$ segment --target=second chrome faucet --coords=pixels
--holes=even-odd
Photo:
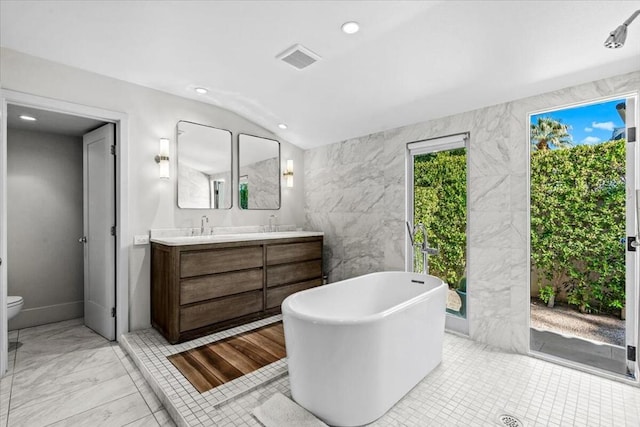
[[[418,223],[414,228],[407,220],[406,225],[412,246],[413,254],[412,260],[415,256],[416,249],[419,245],[423,260],[422,267],[423,265],[422,272],[424,274],[429,274],[428,256],[438,255],[439,251],[437,248],[433,248],[429,247],[427,233],[425,226],[421,223]],[[415,238],[419,231],[421,232],[423,237],[422,242],[416,242]]]
[[[201,218],[201,224],[200,235],[204,235],[205,227],[205,223],[208,224],[209,220],[207,216],[205,215],[204,214]]]
[[[268,232],[276,232],[277,230],[277,216],[274,214],[273,214],[269,216]]]

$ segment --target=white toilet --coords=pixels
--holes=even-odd
[[[24,304],[23,298],[20,296],[8,296],[8,313],[7,311],[8,320],[16,316],[21,310]]]

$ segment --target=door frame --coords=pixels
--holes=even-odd
[[[629,188],[629,183],[626,187],[626,207],[627,211],[626,222],[626,237],[631,236],[640,237],[640,204],[639,198],[640,194],[640,150],[638,138],[636,133],[634,141],[629,141],[629,129],[634,128],[637,133],[638,123],[638,104],[640,97],[638,93],[624,95],[627,114],[625,122],[626,140],[626,154],[627,162],[634,162],[631,175],[627,181],[632,183],[633,188]],[[640,364],[638,358],[637,348],[640,343],[640,253],[637,248],[635,253],[629,250],[625,250],[626,272],[625,276],[626,286],[625,291],[626,295],[625,308],[627,314],[625,324],[625,347],[634,346],[636,350],[636,362],[626,361],[628,370],[633,371],[635,381],[640,383]],[[632,97],[634,100],[633,107],[629,109],[629,101]]]
[[[0,377],[4,376],[8,363],[7,276],[7,238],[5,230],[7,229],[7,187],[6,183],[7,171],[7,105],[24,106],[94,119],[115,124],[116,156],[115,172],[116,176],[115,190],[116,216],[116,282],[115,286],[116,298],[116,342],[122,334],[129,332],[129,262],[128,258],[129,226],[129,202],[128,187],[129,165],[128,114],[59,100],[6,89],[1,89],[0,94],[0,120],[1,124],[0,135],[0,257],[4,261],[0,267],[0,347]]]
[[[467,210],[466,214],[467,218],[466,235],[469,236],[469,171],[470,131],[456,134],[408,142],[405,149],[406,154],[405,175],[406,207],[405,216],[406,220],[413,224],[414,220],[414,157],[418,155],[461,148],[465,148],[466,152],[467,170],[466,182]],[[469,314],[472,306],[467,295],[466,306],[466,316],[462,318],[445,312],[445,330],[469,336]],[[405,228],[405,271],[412,271],[414,261],[412,257],[413,249],[410,239]],[[468,275],[469,259],[469,245],[467,240],[466,258],[467,272],[467,294],[469,287]]]
[[[626,279],[626,301],[627,319],[625,323],[625,347],[634,341],[637,349],[640,342],[640,287],[639,281],[640,273],[640,252],[635,252],[635,266],[629,267],[628,258],[634,256],[630,251],[625,251]],[[635,110],[632,114],[633,120],[633,127],[638,128],[638,104],[640,100],[640,92],[633,91],[559,105],[551,106],[527,112],[526,116],[527,168],[527,231],[531,226],[531,162],[530,151],[531,141],[530,122],[532,116],[552,111],[605,102],[617,99],[623,99],[635,98]],[[528,354],[534,357],[604,377],[637,385],[640,384],[640,371],[639,354],[636,354],[636,359],[633,378],[624,377],[595,368],[535,351],[531,349],[530,331],[531,327],[531,311],[529,307],[527,321],[527,338]],[[627,162],[634,159],[635,165],[631,178],[635,189],[630,196],[629,188],[626,189],[626,222],[625,226],[626,236],[633,236],[640,233],[640,228],[633,231],[629,223],[636,218],[640,222],[640,210],[633,209],[630,213],[628,208],[629,197],[640,197],[640,148],[637,134],[633,150],[629,150],[629,142],[627,142]],[[527,270],[527,293],[531,299],[531,235],[527,232],[527,260],[529,268]],[[628,285],[630,272],[634,277],[633,289],[629,289]],[[629,115],[625,128],[629,130]],[[629,331],[631,322],[634,330]],[[629,301],[635,301],[630,306]]]

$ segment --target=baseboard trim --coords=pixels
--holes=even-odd
[[[84,301],[75,301],[72,302],[47,306],[24,309],[14,318],[9,321],[8,326],[8,331],[26,328],[82,317],[84,316]]]

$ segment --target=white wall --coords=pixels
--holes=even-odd
[[[279,224],[295,224],[301,226],[304,222],[302,181],[303,161],[302,150],[232,112],[210,105],[139,86],[2,48],[0,52],[0,72],[2,88],[125,113],[129,119],[129,179],[130,235],[121,237],[132,244],[134,234],[146,234],[150,228],[200,227],[200,217],[205,214],[210,218],[209,226],[226,226],[268,224],[269,214],[277,213]],[[232,195],[234,207],[230,210],[187,210],[176,208],[176,161],[175,144],[176,124],[180,119],[229,130],[234,134],[234,164],[237,158],[237,134],[244,133],[278,139],[281,143],[283,167],[287,159],[293,159],[299,173],[295,188],[283,188],[281,209],[277,211],[241,211],[238,207],[237,194]],[[129,255],[130,303],[130,326],[132,330],[150,326],[150,250],[148,246],[131,246]],[[154,160],[161,136],[171,138],[171,179],[167,181],[158,180],[158,167]]]
[[[8,130],[7,142],[7,186],[8,204],[7,208],[8,265],[8,294],[23,296],[24,306],[20,314],[9,322],[9,329],[19,329],[83,316],[83,247],[77,241],[83,232],[83,183],[82,138],[23,130]]]
[[[405,270],[405,160],[406,146],[409,142],[461,133],[470,132],[469,162],[468,249],[468,270],[467,295],[470,336],[475,340],[523,353],[528,351],[529,328],[528,237],[528,166],[530,149],[528,143],[528,113],[565,105],[618,95],[640,90],[640,71],[638,71],[515,101],[352,139],[305,152],[305,208],[308,227],[325,231],[325,270],[333,281],[379,270]]]

